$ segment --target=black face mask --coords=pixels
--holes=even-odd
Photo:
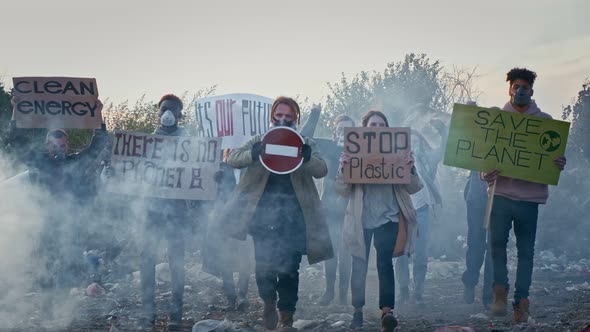
[[[64,150],[60,148],[57,148],[54,152],[50,154],[50,157],[55,160],[58,161],[60,161],[65,160],[66,156],[66,154]]]
[[[531,97],[529,93],[522,87],[520,87],[516,92],[513,97],[513,103],[518,106],[526,106],[530,104],[531,102]]]
[[[274,119],[273,124],[276,127],[281,127],[281,126],[293,128],[294,126],[294,121],[288,121],[285,119],[280,120]]]

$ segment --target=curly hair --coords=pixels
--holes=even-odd
[[[532,87],[537,77],[536,73],[525,68],[512,68],[507,74],[506,82],[510,82],[511,86],[513,84],[515,80],[521,79],[527,82],[528,82]]]
[[[183,108],[183,103],[181,99],[175,95],[173,94],[165,94],[165,95],[161,97],[160,101],[158,103],[158,107],[160,107],[163,102],[167,100],[170,100],[175,102],[179,104],[181,111]]]

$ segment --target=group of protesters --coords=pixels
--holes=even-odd
[[[140,272],[142,311],[140,322],[142,328],[154,328],[156,320],[155,288],[156,282],[157,244],[162,236],[166,237],[172,296],[168,324],[170,330],[180,329],[182,325],[185,278],[185,238],[183,233],[192,219],[191,208],[199,204],[199,216],[207,225],[202,247],[203,269],[221,278],[228,305],[236,310],[247,310],[251,259],[259,295],[264,304],[263,325],[267,330],[296,331],[293,325],[299,290],[299,270],[304,254],[309,264],[324,262],[326,288],[316,305],[327,306],[336,299],[340,305],[353,304],[353,317],[349,327],[356,329],[364,327],[363,310],[366,300],[366,283],[371,245],[375,247],[378,278],[378,305],[381,312],[381,331],[393,331],[398,324],[395,305],[406,304],[412,299],[419,305],[424,305],[424,292],[431,237],[429,231],[435,208],[440,208],[444,199],[437,184],[437,171],[442,158],[448,128],[441,120],[434,120],[429,123],[441,138],[439,144],[431,144],[417,129],[411,132],[413,151],[405,156],[406,167],[412,170],[409,184],[351,184],[344,181],[344,170],[352,158],[344,149],[344,128],[355,127],[357,121],[347,114],[335,117],[331,139],[314,139],[312,133],[321,109],[314,107],[309,121],[300,131],[304,141],[301,151],[302,165],[290,174],[277,174],[264,167],[259,158],[263,151],[262,135],[254,136],[239,148],[223,150],[223,162],[214,179],[218,186],[217,197],[213,204],[166,198],[145,198],[145,219],[142,223],[142,238]],[[526,322],[529,317],[529,289],[531,284],[534,248],[539,204],[544,204],[548,197],[547,185],[505,177],[497,169],[482,173],[471,171],[464,192],[467,208],[467,239],[466,270],[463,275],[464,301],[473,303],[482,265],[484,269],[482,304],[495,315],[507,315],[508,300],[507,243],[510,229],[514,226],[518,252],[518,261],[513,304],[515,322]],[[109,147],[109,136],[104,126],[95,132],[91,145],[77,154],[68,154],[68,136],[64,130],[49,130],[46,137],[46,151],[20,154],[19,158],[28,166],[32,182],[47,190],[55,197],[69,196],[77,200],[88,199],[93,193],[81,172],[98,159],[100,153]],[[47,272],[38,281],[40,288],[49,289],[66,285],[67,264],[55,267],[60,250],[61,211],[47,211],[37,254]],[[531,98],[536,74],[526,69],[514,68],[507,75],[510,99],[501,110],[549,118]],[[178,124],[183,115],[183,104],[180,98],[167,93],[160,100],[156,135],[185,136],[189,134]],[[278,97],[271,106],[270,127],[287,127],[297,130],[301,119],[300,107],[293,98]],[[381,110],[368,110],[360,120],[361,127],[396,127]],[[484,224],[489,186],[495,182],[496,190],[488,229]],[[18,129],[12,120],[10,141],[18,146]],[[102,179],[109,182],[111,170],[106,159]],[[553,161],[561,171],[566,164],[565,156]],[[395,291],[396,279],[400,291],[397,300]],[[233,277],[235,272],[239,273],[237,285]],[[410,260],[414,265],[410,279]]]

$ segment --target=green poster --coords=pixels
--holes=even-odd
[[[557,185],[561,173],[553,161],[556,157],[564,155],[569,131],[570,123],[534,116],[467,105],[455,104],[454,106],[444,160],[445,165],[484,172],[496,169],[501,170],[501,175],[539,183]]]

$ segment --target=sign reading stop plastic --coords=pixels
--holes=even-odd
[[[262,139],[262,152],[259,158],[263,166],[268,170],[276,174],[288,174],[298,169],[304,161],[301,153],[304,142],[303,138],[294,130],[288,127],[276,127],[269,130]]]

